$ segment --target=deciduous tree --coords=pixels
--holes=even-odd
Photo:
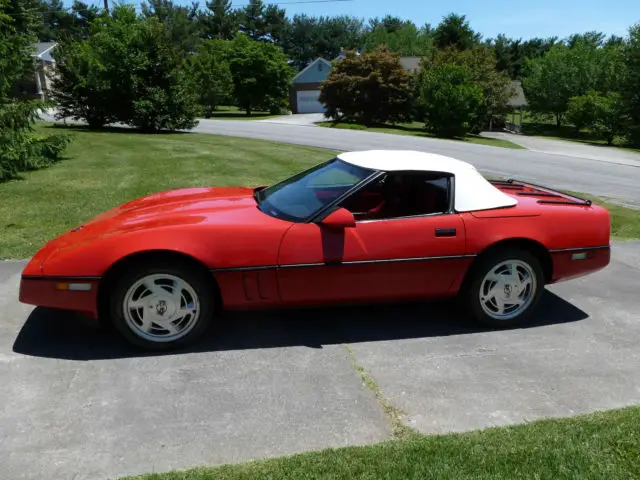
[[[441,50],[435,51],[427,65],[455,64],[468,67],[472,74],[472,80],[481,87],[483,94],[482,110],[477,117],[477,121],[470,130],[476,133],[489,125],[490,121],[501,118],[510,111],[509,102],[514,93],[510,79],[506,72],[498,72],[496,56],[492,49],[484,45],[476,45],[466,50],[460,50],[450,47]]]
[[[624,64],[626,67],[626,73],[623,79],[621,92],[626,114],[628,115],[629,121],[629,137],[632,143],[636,145],[640,145],[640,22],[630,28],[628,39],[624,47]]]
[[[589,42],[578,39],[571,48],[564,44],[558,44],[554,46],[543,56],[526,62],[523,83],[523,87],[529,103],[529,107],[533,112],[554,114],[558,128],[567,112],[569,98],[585,95],[590,89],[596,89],[610,82],[605,75],[607,49],[596,47]]]
[[[234,96],[237,103],[249,116],[253,110],[264,109],[276,114],[287,106],[290,82],[294,72],[288,64],[288,59],[279,47],[269,42],[252,41],[246,34],[238,34],[231,43],[229,59],[229,64],[234,86]]]
[[[441,137],[462,137],[472,130],[473,126],[477,124],[478,118],[482,115],[484,99],[482,88],[474,79],[474,72],[467,66],[454,63],[442,63],[423,68],[420,73],[418,86],[420,109],[427,130]]]
[[[190,88],[181,49],[172,42],[163,23],[156,17],[139,18],[131,6],[117,5],[110,16],[104,13],[92,24],[92,35],[85,41],[70,40],[62,44],[56,55],[59,67],[57,79],[53,83],[53,96],[60,106],[59,115],[85,119],[95,128],[116,121],[135,126],[146,131],[185,129],[193,127],[198,109],[196,92]]]
[[[570,98],[567,116],[568,120],[578,127],[582,128],[586,128],[595,135],[599,136],[606,141],[608,145],[612,144],[616,137],[624,135],[626,128],[628,124],[624,112],[624,106],[619,93],[613,92],[604,95],[592,90],[587,95]]]
[[[345,120],[370,125],[378,123],[399,122],[408,119],[411,96],[411,76],[401,65],[399,55],[392,53],[385,47],[378,47],[375,51],[363,53],[359,55],[352,51],[347,52],[345,58],[337,62],[326,80],[322,85],[319,99],[327,108],[327,116],[336,120]]]
[[[233,81],[228,61],[230,42],[225,40],[207,40],[202,42],[196,54],[190,56],[187,61],[190,76],[200,100],[200,105],[204,107],[206,114],[216,109],[218,105],[231,103],[233,91]]]

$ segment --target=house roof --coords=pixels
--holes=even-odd
[[[313,61],[309,63],[306,67],[293,77],[292,82],[294,82],[306,72],[319,62],[322,62],[326,64],[330,68],[332,67],[331,63],[327,60],[321,57],[318,57]]]
[[[454,207],[457,212],[474,211],[513,206],[517,204],[517,200],[501,191],[493,185],[480,174],[474,166],[466,162],[438,154],[415,151],[393,150],[373,150],[369,151],[357,151],[341,153],[337,157],[344,162],[364,168],[383,171],[416,171],[445,173],[453,175],[455,179],[455,190]]]
[[[33,49],[31,55],[45,61],[55,62],[55,59],[51,56],[51,52],[58,42],[39,42],[33,45]]]
[[[528,105],[523,89],[521,82],[518,80],[514,80],[510,83],[514,91],[513,95],[509,101],[508,104],[512,107],[516,108],[521,107]]]

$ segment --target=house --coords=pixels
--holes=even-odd
[[[332,64],[326,59],[319,57],[298,73],[292,80],[292,84],[290,90],[290,102],[292,113],[325,113],[325,106],[318,101],[320,90],[321,82],[326,80],[332,68]]]
[[[52,52],[57,44],[56,42],[41,42],[34,44],[31,56],[34,60],[34,65],[33,74],[29,74],[18,86],[18,90],[16,94],[22,97],[34,99],[47,100],[51,82],[51,77],[55,70],[55,60],[52,56]]]
[[[320,90],[321,82],[327,79],[332,67],[332,63],[320,56],[296,75],[292,80],[292,84],[290,88],[290,104],[292,113],[324,113],[326,110],[325,106],[318,101]],[[522,119],[522,113],[527,105],[527,101],[520,81],[516,80],[511,82],[514,94],[508,104],[514,109],[513,120],[515,124],[515,110],[520,111],[520,119]],[[399,58],[401,64],[404,69],[412,73],[416,73],[420,68],[422,57],[418,56],[404,56]],[[340,54],[336,59],[337,60],[344,58],[344,54]]]
[[[321,82],[327,79],[332,67],[332,63],[321,57],[319,57],[298,73],[292,80],[292,84],[290,90],[290,105],[293,113],[324,113],[326,109],[318,100],[320,93]],[[420,65],[421,57],[415,56],[400,57],[400,62],[404,69],[413,73],[419,69]],[[340,54],[336,59],[337,60],[344,58],[344,54]]]

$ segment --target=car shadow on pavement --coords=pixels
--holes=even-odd
[[[394,304],[251,312],[229,312],[220,317],[220,322],[192,347],[166,352],[144,352],[126,343],[113,329],[100,327],[97,321],[71,312],[41,308],[34,309],[16,338],[13,347],[13,352],[34,356],[82,361],[134,357],[183,354],[187,353],[301,346],[320,349],[325,345],[433,337],[479,333],[489,331],[459,311],[451,301],[428,302]],[[533,318],[524,326],[518,328],[531,328],[578,321],[588,318],[588,314],[547,290]]]

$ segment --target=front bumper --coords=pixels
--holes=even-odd
[[[31,305],[75,311],[79,312],[92,317],[97,317],[97,292],[100,278],[90,277],[55,277],[23,275],[20,282],[19,297],[20,302]]]

